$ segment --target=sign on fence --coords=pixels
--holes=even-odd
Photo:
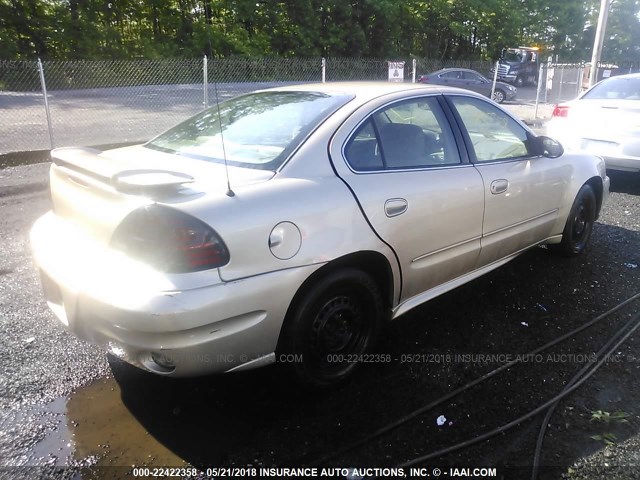
[[[391,82],[404,82],[404,68],[405,62],[388,62],[389,67],[388,74],[388,80]]]

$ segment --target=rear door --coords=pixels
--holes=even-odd
[[[474,269],[479,254],[484,205],[482,180],[477,170],[461,156],[456,143],[462,140],[460,133],[454,134],[441,104],[442,95],[430,95],[395,101],[378,100],[366,106],[367,112],[353,115],[335,135],[330,148],[332,160],[338,175],[349,185],[376,234],[395,250],[402,271],[403,285],[401,300],[405,300]]]
[[[438,83],[444,85],[460,88],[465,88],[465,81],[463,77],[463,72],[458,70],[449,70],[438,75],[439,80]]]
[[[500,108],[481,98],[461,95],[446,96],[465,131],[466,141],[471,159],[483,179],[485,207],[482,240],[482,248],[478,263],[479,267],[508,256],[544,240],[550,236],[571,175],[570,166],[561,161],[540,156],[532,148],[530,133]]]

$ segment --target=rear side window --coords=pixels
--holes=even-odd
[[[440,78],[453,79],[457,79],[462,78],[462,76],[460,72],[454,71],[449,71],[451,72],[446,72],[439,75]]]
[[[360,125],[346,145],[344,152],[348,164],[357,172],[434,167],[460,164],[460,158],[454,138],[444,113],[435,97],[428,97],[399,102],[376,112]]]
[[[527,131],[507,114],[497,107],[486,101],[473,97],[451,96],[449,97],[458,113],[469,135],[475,155],[475,162],[484,162],[516,159],[533,155],[529,143]]]
[[[584,99],[609,99],[632,100],[640,100],[640,78],[618,77],[613,77],[597,84],[582,97]]]

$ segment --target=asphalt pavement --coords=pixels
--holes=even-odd
[[[434,363],[448,355],[490,352],[526,352],[637,292],[640,281],[640,181],[636,175],[614,174],[612,196],[595,228],[592,244],[585,256],[571,261],[561,260],[538,248],[505,266],[412,312],[390,328],[380,349],[400,359],[403,353],[432,356],[433,363],[369,365],[350,383],[333,392],[312,396],[299,392],[273,369],[193,380],[173,380],[152,376],[107,357],[102,351],[64,332],[45,304],[29,252],[28,231],[35,219],[50,208],[47,190],[47,163],[0,169],[0,359],[0,478],[49,477],[71,478],[70,472],[55,466],[100,468],[75,478],[126,476],[132,466],[295,466],[310,463],[487,371],[483,363]],[[545,479],[570,469],[583,475],[569,478],[598,478],[608,464],[629,465],[640,443],[639,362],[630,360],[607,367],[591,386],[571,397],[555,418],[543,452],[543,462],[557,469]],[[553,365],[542,368],[525,368],[463,398],[444,405],[381,440],[333,460],[338,465],[393,465],[505,422],[556,393],[574,370],[574,365]],[[521,467],[529,464],[537,426],[529,424],[467,452],[438,460],[449,465],[476,464]],[[589,419],[589,412],[623,410],[629,414],[627,425],[607,426],[618,435],[612,447],[590,437],[602,432]],[[593,351],[610,336],[614,323],[591,332],[567,346],[573,354]],[[435,425],[440,414],[451,420],[444,429]],[[630,356],[640,344],[637,338],[623,352]]]

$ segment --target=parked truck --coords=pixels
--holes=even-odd
[[[538,73],[540,62],[540,52],[538,47],[519,47],[517,48],[507,48],[502,50],[502,54],[498,64],[498,72],[497,79],[508,82],[520,87],[528,85],[537,85]]]

